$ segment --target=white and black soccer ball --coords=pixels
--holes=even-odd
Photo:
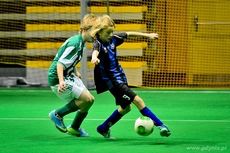
[[[142,117],[137,118],[135,122],[134,128],[137,134],[138,134],[142,136],[147,136],[151,134],[153,132],[154,128],[154,122],[149,117],[145,116],[140,116]]]

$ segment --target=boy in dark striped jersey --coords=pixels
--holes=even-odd
[[[160,130],[160,135],[167,137],[171,134],[170,130],[162,122],[145,104],[143,100],[134,92],[128,87],[127,79],[125,74],[121,66],[118,61],[117,56],[117,52],[116,47],[120,45],[124,42],[124,39],[131,36],[138,37],[138,36],[145,37],[152,39],[158,38],[158,34],[154,33],[129,32],[114,34],[113,33],[115,26],[114,21],[107,15],[98,18],[91,32],[91,36],[95,36],[96,38],[93,44],[92,55],[91,63],[95,64],[94,74],[94,78],[96,86],[97,93],[99,94],[108,90],[109,90],[116,100],[116,104],[121,106],[113,112],[109,118],[103,123],[97,127],[97,131],[107,139],[116,139],[110,135],[110,127],[114,125],[117,122],[126,114],[131,110],[131,102],[135,105],[143,116],[146,116],[152,119],[154,123]]]

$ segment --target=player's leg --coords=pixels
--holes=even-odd
[[[74,135],[79,137],[86,137],[90,135],[87,133],[81,128],[80,127],[82,123],[86,117],[88,113],[88,111],[93,104],[94,100],[94,97],[88,92],[84,90],[79,98],[80,99],[75,99],[75,104],[80,108],[76,113],[74,120],[73,120],[71,125],[68,126],[67,131],[68,129],[68,134]]]
[[[80,95],[76,100],[75,98],[75,102],[76,106],[80,108],[80,112],[85,113],[83,112],[88,112],[89,108],[90,109],[94,102],[94,96],[90,94],[88,90],[83,88],[84,90],[83,89]],[[76,89],[78,91],[82,89]]]
[[[91,95],[82,82],[79,78],[73,75],[74,76],[69,76],[69,78],[65,78],[66,85],[67,87],[65,91],[64,91],[60,94],[57,93],[58,85],[54,86],[51,87],[52,90],[58,97],[64,101],[68,102],[67,104],[60,108],[52,111],[49,114],[49,115],[51,119],[54,123],[57,129],[61,131],[62,132],[67,132],[67,129],[63,121],[63,117],[68,114],[72,112],[75,112],[80,109],[82,113],[78,113],[81,115],[76,114],[76,120],[82,120],[84,119],[87,114],[87,112],[92,105],[94,100],[94,97]],[[81,100],[76,100],[76,99],[80,99]],[[80,128],[78,127],[79,128],[74,128],[76,129]],[[82,121],[80,121],[81,124]]]
[[[136,95],[133,101],[133,102],[135,105],[139,110],[143,116],[145,116],[149,117],[153,120],[155,125],[158,126],[162,125],[163,124],[161,120],[147,107],[146,106],[143,100],[137,95]]]
[[[129,106],[126,106],[126,108],[123,108],[121,107],[115,110],[102,124],[97,127],[97,129],[98,133],[99,133],[107,139],[115,139],[110,133],[110,127],[111,127],[121,119],[122,117],[123,116],[128,113],[131,109],[131,105],[127,105]]]
[[[146,106],[143,100],[137,95],[136,95],[133,101],[133,102],[138,109],[139,109],[140,113],[144,116],[146,116],[150,118],[154,121],[154,123],[160,130],[160,132],[161,136],[165,136],[168,137],[171,133],[170,131],[157,116],[147,107]]]
[[[122,116],[123,116],[128,113],[131,109],[131,105],[127,105],[129,106],[125,106],[127,107],[123,109],[122,107],[119,108],[114,111],[106,120],[106,121],[103,122],[100,127],[105,130],[107,130],[122,118]]]
[[[73,135],[79,137],[88,137],[89,135],[88,133],[83,130],[85,129],[80,128],[80,126],[87,115],[88,113],[86,112],[82,113],[78,111],[76,111],[76,114],[72,123],[67,128],[67,133],[71,135]]]
[[[97,131],[107,139],[111,139],[110,131],[110,127],[114,125],[116,123],[126,114],[131,111],[132,108],[131,103],[132,100],[135,95],[129,93],[129,91],[126,85],[122,84],[120,84],[110,91],[116,99],[116,105],[120,105],[121,107],[115,110],[102,124],[98,126]]]
[[[69,102],[68,103],[60,108],[56,109],[57,110],[52,110],[49,114],[50,119],[54,122],[56,128],[60,131],[65,133],[66,131],[67,133],[67,129],[64,123],[63,118],[66,115],[72,112],[74,112],[80,108],[76,106],[74,99],[73,99],[70,97],[69,96],[71,92],[71,90],[67,89],[67,90],[60,94],[57,93],[58,87],[58,85],[51,87],[52,91],[61,99],[67,102]]]
[[[84,137],[89,136],[89,134],[87,133],[82,129],[80,127],[82,123],[86,117],[88,113],[88,111],[93,104],[94,100],[94,98],[86,88],[81,80],[76,79],[75,83],[78,84],[74,86],[72,90],[72,96],[75,97],[75,104],[79,109],[76,113],[75,117],[71,124],[72,125],[69,125],[67,129],[69,134],[77,136]]]

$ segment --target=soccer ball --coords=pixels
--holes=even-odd
[[[147,136],[151,134],[153,132],[154,128],[154,124],[153,122],[149,117],[145,116],[140,116],[142,117],[137,118],[135,122],[134,128],[137,134],[141,135],[142,136]]]

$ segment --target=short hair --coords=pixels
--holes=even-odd
[[[92,37],[97,37],[99,31],[100,31],[107,28],[115,28],[115,23],[108,15],[104,15],[102,16],[97,18],[96,22],[95,23],[92,28],[92,32],[91,30],[90,34]]]
[[[97,18],[97,16],[91,13],[90,14],[86,14],[83,18],[82,22],[80,26],[80,31],[78,32],[82,33],[82,30],[87,30],[91,28],[94,24]]]

